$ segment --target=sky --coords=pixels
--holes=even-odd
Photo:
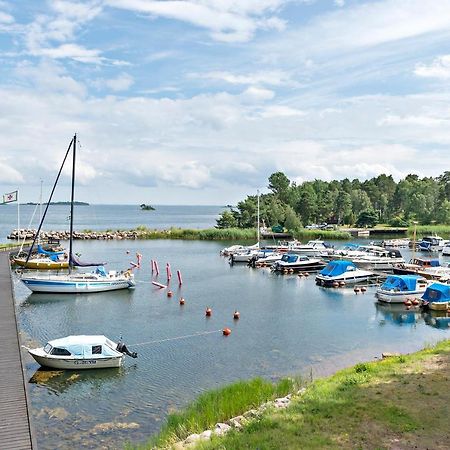
[[[76,199],[92,203],[151,204],[233,204],[260,189],[265,191],[270,174],[281,170],[293,181],[369,178],[385,172],[398,180],[410,173],[434,177],[450,169],[450,0],[382,0],[376,1],[329,0],[0,0],[0,193],[19,189],[21,201],[38,201],[41,182],[47,196],[73,134],[78,136]],[[66,166],[53,200],[69,200],[70,167]]]

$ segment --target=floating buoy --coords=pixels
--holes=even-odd
[[[404,302],[405,305],[407,306],[411,306],[412,304],[412,303],[410,299],[406,299]]]
[[[304,275],[305,277],[309,277],[309,272],[305,272]]]
[[[409,304],[406,308],[406,310],[410,310],[411,308],[411,307]]]
[[[336,281],[335,280],[332,284],[332,286],[336,288],[339,287],[339,283]]]
[[[233,317],[236,321],[237,320],[240,318],[240,314],[239,311],[235,310],[234,315],[233,313]]]
[[[289,270],[290,273],[294,273],[294,269],[292,268],[290,269]]]
[[[418,299],[414,299],[412,302],[414,306],[415,304],[415,306],[419,305],[420,301]]]
[[[184,305],[185,304],[185,300],[182,296],[179,301],[180,306],[181,305]]]
[[[173,292],[169,290],[167,293],[167,297],[172,297],[173,296]]]
[[[206,307],[205,314],[208,318],[209,317],[212,315],[212,309],[208,307],[207,309]]]
[[[299,272],[298,275],[298,277],[303,277],[303,276],[302,272]]]
[[[225,336],[229,336],[231,333],[231,329],[227,328],[224,328],[223,331],[223,335]]]
[[[284,274],[287,274],[288,273],[288,269],[284,269]]]
[[[128,250],[126,250],[126,254],[129,254],[131,252]]]
[[[364,286],[360,288],[361,292],[364,293],[366,292],[367,288]]]
[[[354,290],[355,294],[358,294],[360,291],[359,287],[355,287]]]
[[[340,281],[339,284],[339,286],[344,287],[346,285],[345,281]]]

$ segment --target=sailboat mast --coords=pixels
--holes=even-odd
[[[70,214],[70,220],[69,243],[69,273],[71,273],[73,266],[72,258],[73,252],[73,233],[74,201],[75,179],[75,173],[76,151],[76,133],[73,139],[73,148],[72,171],[72,178],[71,191]]]
[[[257,236],[258,248],[260,245],[260,197],[259,190],[257,190]]]

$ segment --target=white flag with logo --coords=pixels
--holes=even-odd
[[[18,192],[17,190],[10,193],[4,194],[3,197],[3,203],[8,203],[17,201]]]

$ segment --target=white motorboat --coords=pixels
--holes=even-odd
[[[406,300],[423,294],[428,286],[429,282],[423,277],[416,275],[389,275],[383,284],[376,290],[376,296],[379,301],[390,303],[402,303]]]
[[[70,336],[50,341],[43,347],[32,349],[25,347],[29,353],[41,366],[58,369],[70,369],[74,370],[100,368],[112,368],[121,366],[125,354],[133,358],[137,358],[137,353],[131,352],[127,349],[126,345],[120,342],[116,343],[101,335],[88,336],[86,335],[80,335],[76,336]]]
[[[445,256],[450,256],[450,242],[449,242],[445,243],[445,244],[442,249],[442,255]]]
[[[399,248],[404,248],[409,247],[410,243],[411,245],[411,240],[408,238],[397,238],[395,239],[383,240],[382,242],[382,246],[390,248],[394,247]]]
[[[267,250],[263,250],[258,253],[249,261],[249,265],[253,267],[261,267],[270,266],[276,262],[281,260],[284,254],[285,253],[275,251]]]
[[[291,272],[312,272],[320,270],[326,265],[321,259],[317,258],[311,258],[305,255],[301,255],[293,254],[287,253],[289,254],[284,254],[280,260],[275,262],[271,267],[272,271],[284,273]]]
[[[328,263],[326,267],[316,276],[316,284],[328,287],[334,287],[338,285],[353,284],[369,280],[377,276],[371,271],[358,268],[352,261],[346,260],[336,260]]]
[[[230,264],[239,263],[246,263],[250,262],[250,260],[260,252],[259,248],[254,248],[256,249],[250,249],[240,252],[232,253],[229,258]]]
[[[220,251],[220,255],[223,256],[230,256],[237,253],[241,253],[246,251],[255,249],[259,249],[259,245],[257,242],[255,245],[249,246],[240,245],[240,244],[230,246],[225,248]]]
[[[324,252],[326,252],[331,249],[333,249],[331,245],[321,240],[317,239],[315,240],[310,240],[305,244],[301,244],[293,245],[288,249],[289,253],[298,254],[302,254],[308,256],[318,256]]]
[[[355,263],[359,267],[372,270],[392,270],[395,264],[404,263],[405,261],[401,254],[399,250],[395,249],[385,250],[381,252],[368,253],[364,255],[355,258],[351,258],[351,261]]]

